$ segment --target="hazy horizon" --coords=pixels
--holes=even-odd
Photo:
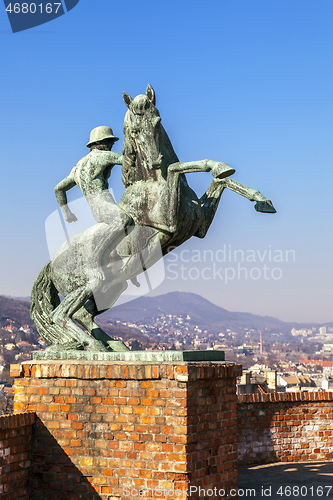
[[[213,301],[208,299],[204,297],[198,293],[192,292],[187,292],[180,290],[175,290],[170,292],[166,292],[162,294],[157,294],[153,292],[144,295],[134,296],[136,295],[128,296],[129,300],[125,300],[121,297],[113,307],[121,306],[139,298],[144,297],[148,297],[152,298],[156,297],[170,293],[180,292],[181,293],[192,293],[202,298],[215,305],[224,309],[223,307]],[[255,314],[250,311],[230,310],[226,309],[228,312],[237,313],[247,313],[252,314],[257,316],[274,318],[286,323],[294,323],[295,325],[308,324],[325,325],[333,323],[333,321],[319,322],[301,322],[290,320],[292,321],[285,321],[280,318],[268,315],[262,314]],[[0,294],[4,297],[11,299],[17,300],[30,301],[30,296],[19,297],[8,295]]]

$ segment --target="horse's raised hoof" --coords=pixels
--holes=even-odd
[[[271,201],[269,200],[265,200],[267,201],[258,201],[255,205],[254,207],[256,211],[264,213],[276,213],[276,211]]]
[[[107,341],[106,344],[115,352],[121,352],[127,351],[131,350],[121,341],[118,341],[112,340],[111,341]]]
[[[223,179],[232,175],[235,173],[235,169],[234,169],[225,163],[223,162],[218,162],[212,169],[212,174],[214,178]]]

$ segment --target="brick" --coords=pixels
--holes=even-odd
[[[103,398],[103,405],[113,405],[114,403],[114,399],[112,398]]]
[[[153,382],[149,380],[144,380],[146,381],[141,382],[141,384],[140,384],[142,389],[152,388],[153,386]]]
[[[68,413],[67,416],[68,420],[78,420],[78,415],[76,414],[72,414]]]
[[[61,404],[65,402],[64,399],[64,397],[62,396],[55,396],[54,399],[54,403],[58,403]],[[56,389],[59,391],[60,391],[60,389]]]
[[[73,429],[82,430],[84,426],[85,425],[81,422],[79,422],[73,421],[72,426]]]
[[[100,397],[92,397],[91,399],[91,403],[94,404],[100,404],[102,400],[102,398]]]
[[[17,378],[15,377],[20,377],[22,372],[22,369],[20,364],[11,364],[10,367],[10,377]]]
[[[142,407],[135,407],[134,409],[134,413],[137,414],[142,414],[146,413],[146,408]]]
[[[58,412],[59,410],[60,405],[58,404],[49,404],[48,407],[48,411],[53,412]]]
[[[141,403],[142,406],[150,406],[154,403],[153,402],[152,398],[142,398]]]
[[[138,406],[140,403],[140,402],[139,398],[129,398],[127,402],[128,405]]]

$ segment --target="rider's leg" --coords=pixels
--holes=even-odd
[[[106,248],[108,255],[115,248],[126,235],[126,229],[133,221],[131,217],[115,205],[112,205],[112,210],[108,207],[110,212],[104,212],[105,216],[103,221],[99,220],[99,222],[103,222],[98,225],[91,238],[81,246],[83,261],[83,265],[88,278],[90,279],[105,280],[105,275],[102,268],[103,266],[102,258]],[[97,219],[101,219],[101,217],[94,217]]]

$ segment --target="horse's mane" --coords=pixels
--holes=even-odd
[[[137,152],[137,148],[133,137],[133,133],[131,129],[129,116],[129,112],[128,110],[125,116],[123,130],[124,134],[124,138],[122,154],[123,154],[122,173],[123,174],[122,181],[125,187],[126,188],[136,182],[143,179],[142,170],[136,167]],[[160,136],[159,139],[159,149],[163,156],[162,175],[166,178],[168,166],[173,163],[178,162],[179,160],[174,150],[170,140],[165,130],[162,125],[159,125]]]
[[[128,111],[125,116],[124,125],[123,127],[124,139],[122,151],[123,156],[122,169],[122,175],[123,173],[122,181],[125,188],[126,188],[135,182],[135,167],[136,157],[135,144],[131,136],[129,119],[127,117]]]

